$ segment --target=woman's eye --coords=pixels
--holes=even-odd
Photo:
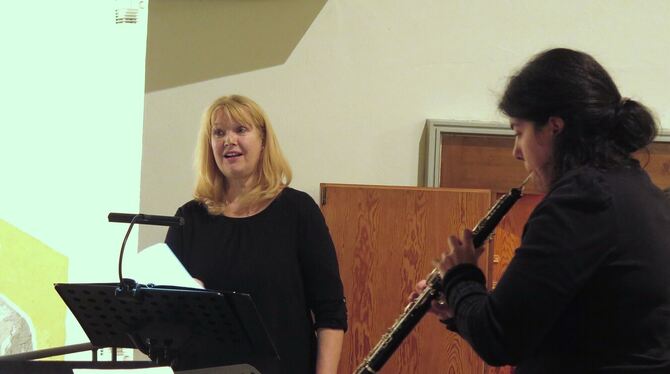
[[[219,129],[215,129],[214,131],[213,129],[213,135],[216,137],[220,137],[224,135],[224,132],[223,131]]]
[[[244,127],[245,126],[241,126],[237,128],[237,132],[240,133],[244,133],[248,131],[248,128]]]

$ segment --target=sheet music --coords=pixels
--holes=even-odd
[[[157,243],[139,252],[124,258],[123,273],[124,278],[130,278],[141,284],[167,285],[203,289],[204,287],[194,280],[175,255],[165,243]]]

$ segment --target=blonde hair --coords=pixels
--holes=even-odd
[[[195,154],[196,184],[194,194],[195,199],[205,204],[210,214],[222,214],[225,205],[224,196],[228,186],[226,178],[219,169],[214,158],[211,142],[211,137],[214,117],[220,109],[227,112],[233,121],[250,126],[259,131],[263,146],[256,172],[256,183],[252,189],[239,198],[240,206],[246,207],[272,199],[278,195],[285,186],[289,185],[292,175],[290,167],[281,151],[273,129],[267,116],[257,103],[246,97],[239,95],[231,95],[218,98],[209,106],[202,116]]]

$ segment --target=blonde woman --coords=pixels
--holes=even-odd
[[[267,116],[255,102],[243,96],[233,95],[219,98],[210,105],[202,119],[196,154],[197,176],[194,199],[180,207],[176,214],[186,219],[183,227],[170,229],[165,241],[191,274],[209,289],[238,291],[251,294],[280,356],[277,372],[290,374],[311,373],[336,373],[344,332],[347,328],[346,309],[337,260],[330,234],[318,206],[306,193],[288,187],[291,180],[290,168],[281,151]]]

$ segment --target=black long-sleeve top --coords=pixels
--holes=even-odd
[[[446,285],[448,304],[455,308],[455,330],[466,339],[486,362],[493,365],[517,365],[516,374],[539,373],[623,373],[670,373],[670,203],[639,166],[612,171],[599,171],[588,167],[571,171],[558,181],[532,213],[524,229],[521,244],[494,291],[487,293],[482,283],[483,276],[473,265],[460,265],[447,272],[445,279],[454,279]]]
[[[315,329],[320,328],[347,329],[346,308],[335,250],[325,221],[317,205],[306,193],[286,187],[267,208],[252,217],[234,218],[209,214],[205,206],[194,200],[179,208],[176,215],[183,217],[186,225],[168,230],[166,242],[193,277],[202,280],[208,289],[238,291],[251,295],[280,356],[280,373],[293,374],[314,373],[316,352]]]

